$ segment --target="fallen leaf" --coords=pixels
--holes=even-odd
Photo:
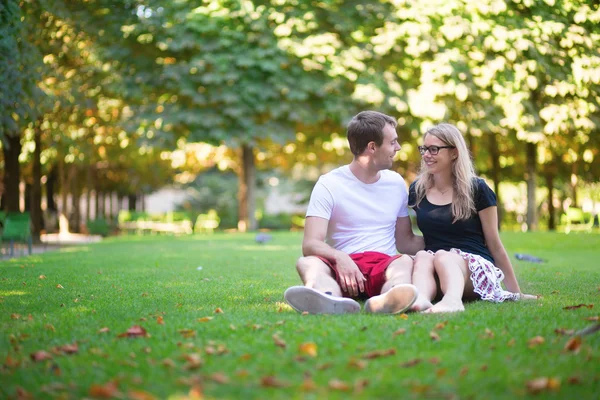
[[[55,332],[55,327],[51,324],[45,324],[45,326],[44,327],[49,330],[53,332]]]
[[[16,367],[20,365],[20,361],[12,358],[10,355],[7,355],[6,358],[4,365],[9,368]]]
[[[514,346],[515,342],[516,342],[515,338],[511,338],[507,343],[507,346],[510,347]]]
[[[44,275],[40,275],[39,278],[41,280],[46,279],[46,276]]]
[[[99,328],[98,333],[105,333],[110,332],[110,329],[108,327],[104,327],[100,329]]]
[[[447,371],[447,369],[445,368],[441,368],[436,370],[436,377],[439,378],[440,378],[446,375]]]
[[[328,363],[324,363],[317,366],[316,369],[322,371],[331,368],[333,365],[333,363],[329,362]]]
[[[358,379],[354,384],[354,393],[357,394],[362,392],[369,384],[369,380],[367,379]]]
[[[576,354],[580,351],[582,340],[581,336],[575,336],[568,340],[564,348],[566,350],[572,352]]]
[[[406,329],[404,328],[400,328],[394,332],[393,335],[394,337],[400,335],[402,335],[406,333]]]
[[[210,379],[215,382],[221,384],[225,384],[229,383],[229,379],[224,373],[218,372],[210,375],[209,378]]]
[[[25,390],[25,389],[19,386],[17,386],[16,391],[16,399],[19,400],[29,400],[34,399],[33,395]]]
[[[57,283],[56,288],[63,289],[65,288],[60,284],[58,284]]]
[[[57,347],[57,351],[58,350],[63,353],[68,354],[73,354],[78,353],[78,345],[75,343],[71,344],[69,344]]]
[[[191,338],[196,336],[196,331],[191,329],[182,329],[178,331],[184,338]]]
[[[545,343],[545,341],[544,337],[540,336],[536,336],[528,340],[528,344],[529,348],[533,348],[541,344]]]
[[[593,308],[594,305],[592,304],[587,304],[587,305],[582,303],[577,305],[567,306],[562,309],[567,310],[579,309],[580,308],[585,307],[589,309]]]
[[[361,358],[366,359],[373,359],[387,356],[391,356],[396,354],[396,349],[392,348],[385,350],[377,350],[369,352],[361,356]]]
[[[144,328],[138,325],[133,325],[135,326],[130,327],[126,332],[122,333],[117,336],[119,338],[127,337],[131,338],[142,337],[148,337],[150,336]]]
[[[401,367],[406,368],[412,367],[417,365],[421,363],[423,359],[417,358],[414,359],[410,360],[400,364]]]
[[[440,339],[440,337],[436,332],[432,331],[429,334],[430,338],[434,341],[439,341]]]
[[[465,366],[463,366],[460,371],[460,373],[459,371],[460,376],[466,376],[469,371],[469,367]]]
[[[350,390],[350,386],[345,382],[336,378],[334,378],[329,381],[328,385],[330,389],[344,391],[348,391]]]
[[[202,400],[205,398],[201,387],[199,384],[194,384],[190,390],[187,399],[192,400]]]
[[[241,354],[240,359],[246,361],[251,359],[252,357],[252,355],[248,353],[246,353],[242,355]]]
[[[214,312],[214,313],[219,314],[221,314],[225,312],[220,308],[216,308]]]
[[[164,320],[162,316],[158,316],[156,322],[161,325],[163,325],[164,324]]]
[[[11,319],[16,320],[20,319],[21,315],[16,313],[12,313],[14,314],[11,314]]]
[[[261,386],[266,387],[275,388],[279,388],[288,386],[288,384],[278,379],[274,376],[270,375],[271,376],[266,376],[262,378],[261,379]]]
[[[305,311],[300,314],[303,316],[309,315],[309,312],[307,311]]]
[[[249,376],[249,371],[245,369],[241,369],[236,372],[236,376],[240,377],[241,378],[245,378]]]
[[[285,349],[287,345],[286,342],[279,337],[278,334],[273,334],[272,337],[276,346],[280,347]]]
[[[546,390],[556,390],[560,388],[560,381],[556,378],[541,377],[532,380],[528,382],[526,386],[528,391],[532,394],[536,394]]]
[[[313,391],[317,388],[315,383],[311,377],[305,377],[301,386],[301,390],[304,391],[308,392]]]
[[[361,370],[365,369],[367,365],[367,362],[363,360],[352,359],[348,362],[348,366],[354,368]]]
[[[88,394],[92,397],[108,399],[117,397],[121,395],[118,390],[118,386],[116,382],[110,381],[103,385],[93,384],[89,389]]]
[[[403,314],[398,315],[399,318],[405,320],[406,320],[410,317],[405,313],[401,313]]]
[[[593,316],[585,318],[585,320],[592,321],[598,321],[600,320],[600,316]]]
[[[558,290],[554,290],[550,293],[553,294],[558,294],[561,292]]]
[[[163,359],[161,363],[164,367],[169,368],[174,368],[176,366],[174,361],[170,359]]]
[[[574,385],[581,384],[582,382],[581,378],[578,376],[572,376],[568,378],[567,381],[569,384]]]
[[[443,321],[445,322],[441,322],[435,325],[434,329],[441,330],[445,328],[448,323],[448,321]]]
[[[493,331],[486,327],[484,333],[482,337],[485,338],[490,338],[490,339],[495,337],[495,335]]]
[[[431,364],[436,365],[440,363],[441,361],[438,357],[434,357],[429,360],[429,361]]]
[[[203,365],[203,361],[199,354],[195,353],[191,353],[193,354],[188,354],[184,355],[184,359],[188,362],[184,365],[184,369],[189,370],[194,370],[199,368]]]
[[[157,398],[156,397],[149,393],[144,391],[138,390],[129,390],[128,393],[128,398],[132,400],[154,400]]]
[[[480,369],[482,371],[487,371],[488,369],[488,365],[485,365],[485,364],[481,366]]]
[[[316,344],[312,342],[308,342],[300,344],[298,349],[299,353],[307,355],[312,357],[316,357],[318,353]]]
[[[34,353],[30,354],[30,358],[35,362],[37,362],[51,359],[53,358],[51,354],[46,351],[42,350]]]
[[[200,318],[196,321],[201,322],[206,322],[210,321],[215,317],[210,316],[207,316]]]
[[[558,335],[565,335],[569,336],[573,334],[575,331],[572,329],[567,330],[566,328],[558,328],[553,331]]]

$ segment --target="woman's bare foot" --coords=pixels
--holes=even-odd
[[[431,308],[434,305],[426,298],[420,295],[419,295],[416,300],[414,304],[410,307],[410,311],[419,312],[421,312]]]
[[[456,312],[460,312],[465,310],[464,306],[461,300],[443,298],[441,301],[424,311],[424,313],[435,313]]]

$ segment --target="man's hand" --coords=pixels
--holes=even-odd
[[[365,293],[365,285],[366,279],[360,271],[357,265],[350,257],[350,256],[344,253],[342,253],[335,259],[337,274],[338,272],[339,281],[342,291],[347,293],[356,298],[361,293]]]

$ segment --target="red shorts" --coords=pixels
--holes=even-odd
[[[388,266],[395,260],[401,257],[401,254],[392,256],[377,252],[364,252],[364,253],[350,254],[351,259],[356,263],[359,269],[366,279],[365,286],[365,291],[364,295],[369,298],[381,294],[381,290],[386,280],[385,273]],[[325,258],[317,257],[320,259],[331,268],[335,275],[336,281],[340,284],[339,276],[335,264]],[[347,292],[343,292],[343,297],[351,297]]]

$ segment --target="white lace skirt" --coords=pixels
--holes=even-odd
[[[471,273],[470,276],[474,288],[474,292],[478,294],[484,300],[498,303],[509,300],[514,301],[519,300],[520,294],[507,291],[502,288],[501,283],[504,278],[503,272],[489,261],[481,256],[461,251],[460,249],[452,248],[450,252],[460,255],[466,262]]]

